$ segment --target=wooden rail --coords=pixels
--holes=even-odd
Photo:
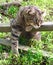
[[[32,50],[32,53],[37,53],[37,51],[36,51],[30,47],[21,45],[20,46],[19,44],[18,49],[22,50],[27,51],[30,49]],[[45,51],[41,50],[39,50],[40,54],[41,52],[43,56],[53,58],[53,54],[50,52]],[[0,44],[8,46],[11,46],[11,41],[9,40],[4,39],[0,39]]]
[[[53,31],[53,22],[46,22],[42,23],[41,27],[38,29],[34,29],[37,31]],[[11,23],[0,23],[0,32],[10,32],[11,31],[10,24]]]
[[[21,3],[17,1],[14,1],[14,2],[2,3],[0,3],[0,6],[7,7],[11,6],[12,5],[20,7],[21,5]]]

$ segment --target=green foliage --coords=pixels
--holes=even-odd
[[[41,65],[44,61],[46,64],[47,65],[53,65],[53,60],[52,56],[53,56],[52,54],[50,58],[48,58],[46,57],[45,59],[39,51],[40,49],[52,52],[53,54],[53,32],[47,31],[49,32],[41,32],[42,40],[43,41],[35,41],[32,39],[31,38],[30,43],[31,45],[32,43],[31,48],[35,48],[33,49],[37,50],[37,53],[32,53],[30,49],[27,53],[23,52],[22,55],[20,52],[20,56],[16,56],[11,53],[10,54],[9,58],[7,59],[2,60],[2,56],[1,55],[3,54],[0,54],[0,60],[1,58],[0,63],[0,65]],[[40,8],[41,10],[46,11],[46,15],[44,20],[46,21],[50,21],[53,20],[53,12],[52,14],[53,10],[53,0],[30,0],[26,1],[28,2],[24,1],[20,4],[22,4],[22,6],[30,5],[34,5]],[[19,8],[15,6],[11,6],[8,10],[8,12],[7,13],[11,15],[13,18],[16,17],[16,14],[19,9]],[[10,49],[8,47],[0,45],[0,51],[1,53],[6,51],[9,52],[10,52]],[[24,37],[23,39],[21,36],[20,43],[27,45],[26,44],[26,42],[28,42],[26,38]],[[1,38],[5,37],[8,33],[0,33],[0,38]],[[9,22],[9,19],[7,17],[3,17],[3,20],[1,21]],[[0,2],[6,2],[6,0],[0,0]],[[8,0],[9,2],[13,0]],[[1,10],[3,8],[1,7],[0,7]],[[0,16],[2,16],[1,14]],[[23,55],[23,53],[24,53],[24,54]]]
[[[0,0],[0,3],[5,3],[6,1],[11,2],[13,0]]]
[[[43,11],[45,12],[46,11],[45,21],[47,21],[51,20],[49,21],[53,20],[52,12],[53,10],[52,11],[53,4],[53,0],[29,0],[26,2],[23,1],[22,4],[23,6],[28,5],[34,5],[38,7]]]
[[[42,37],[43,45],[44,46],[43,49],[49,51],[53,52],[53,32],[47,31],[48,32],[43,32],[41,33]]]
[[[47,60],[49,64],[47,65],[53,65],[53,58],[48,58],[48,60]]]
[[[38,53],[33,53],[30,50],[26,54],[23,55],[22,54],[18,56],[12,54],[12,52],[6,61],[4,61],[3,63],[1,62],[3,65],[5,64],[5,65],[21,65],[22,64],[22,65],[32,65],[33,64],[35,65],[35,64],[37,65],[40,64],[41,61],[42,61],[42,54],[39,52]],[[6,62],[6,63],[5,62]],[[4,63],[4,64],[3,64]]]
[[[44,63],[44,64],[49,65],[53,65],[53,58],[42,57],[44,56],[40,53],[42,52],[37,51],[39,52],[32,53],[31,50],[28,50],[28,52],[23,54],[21,54],[18,56],[15,55],[11,53],[9,57],[3,61],[1,60],[0,59],[0,64],[3,65],[40,65]]]
[[[8,11],[9,14],[13,17],[15,17],[17,12],[18,12],[19,8],[15,6],[11,6]]]
[[[37,64],[41,63],[42,59],[42,54],[40,52],[34,53],[31,52],[31,50],[29,50],[26,56],[27,56],[28,60],[28,64],[31,65],[34,63],[36,64],[39,63]]]
[[[0,53],[6,52],[10,52],[11,48],[3,45],[0,45]]]

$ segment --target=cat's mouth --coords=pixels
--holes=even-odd
[[[40,28],[40,26],[36,25],[35,25],[31,23],[31,24],[26,26],[25,30],[27,31],[31,31],[33,28],[36,29]]]
[[[27,24],[26,22],[26,27],[31,27],[36,29],[40,28],[41,24],[42,23],[36,23],[31,20],[30,21],[29,20]]]
[[[37,29],[41,27],[37,25],[35,25],[31,23],[30,25],[34,28]]]

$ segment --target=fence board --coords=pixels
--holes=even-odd
[[[8,7],[12,5],[19,6],[17,7],[21,6],[21,3],[17,1],[13,2],[11,2],[5,3],[0,3],[0,6],[7,7],[8,5]]]
[[[0,23],[0,32],[10,32],[11,31],[10,24],[11,23]]]
[[[41,31],[53,31],[53,22],[45,22],[43,23],[42,23],[41,27],[38,29],[34,29],[32,30]],[[11,23],[0,23],[0,32],[10,32],[11,31],[10,24]]]
[[[19,45],[18,48],[22,50],[27,51],[30,49],[31,49],[32,53],[37,53],[37,51],[27,46]],[[43,56],[53,58],[53,56],[51,52],[43,51],[44,50],[39,50],[39,52],[41,52]],[[6,45],[7,46],[11,46],[11,41],[9,40],[4,39],[0,39],[0,44]]]

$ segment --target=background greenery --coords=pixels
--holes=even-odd
[[[53,55],[53,31],[48,31],[44,32],[46,31],[42,32],[44,31],[41,32],[42,40],[41,42],[40,42],[32,40],[33,42],[33,46],[35,49],[36,50],[39,52],[33,54],[30,49],[28,52],[22,53],[25,51],[20,51],[20,53],[19,57],[17,57],[13,55],[12,54],[9,48],[2,45],[0,45],[0,54],[1,52],[0,56],[0,65],[53,65],[53,58],[47,58],[46,56],[46,58],[42,56],[42,53],[38,51],[41,50],[45,50],[51,52],[52,52]],[[30,0],[26,1],[23,1],[21,2],[22,6],[29,5],[34,5],[38,7],[43,11],[46,12],[46,17],[45,15],[44,21],[51,21],[52,23],[53,19],[53,0]],[[8,7],[7,13],[11,15],[12,15],[13,18],[17,17],[16,16],[16,14],[19,9],[18,7],[12,6],[9,8]],[[5,16],[2,16],[0,13],[0,15],[2,18],[2,20],[0,20],[0,23],[5,23],[11,21],[8,19],[11,19]],[[11,54],[10,55],[8,59],[3,59],[3,55],[1,55],[3,52],[7,52]],[[5,37],[10,36],[10,33],[0,33],[0,38],[7,38]],[[7,1],[5,0],[0,0],[0,3],[4,3]],[[26,39],[22,38],[21,41],[22,42],[26,42]],[[14,1],[12,0],[8,0],[8,2]],[[14,64],[13,62],[14,60]]]

